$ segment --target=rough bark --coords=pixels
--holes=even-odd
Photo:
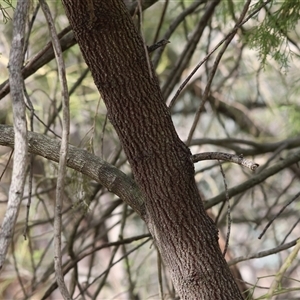
[[[144,218],[164,261],[170,272],[175,287],[181,299],[243,299],[219,249],[217,229],[205,211],[194,180],[194,169],[189,150],[177,135],[167,108],[164,102],[154,70],[149,70],[142,40],[134,26],[123,2],[119,0],[91,0],[87,2],[79,0],[63,0],[66,12],[83,55],[90,69],[96,85],[106,103],[109,117],[119,136],[131,166],[136,181],[145,197],[145,213]]]

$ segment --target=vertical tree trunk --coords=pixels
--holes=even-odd
[[[66,12],[83,55],[90,69],[96,85],[105,101],[108,111],[108,115],[119,136],[131,166],[135,179],[145,196],[146,201],[144,218],[165,263],[171,274],[175,288],[182,299],[243,299],[218,246],[218,233],[214,224],[206,214],[194,180],[194,169],[189,150],[177,135],[160,90],[158,81],[153,69],[149,70],[142,40],[134,26],[122,0],[63,0]],[[219,1],[209,1],[209,5],[216,6]]]

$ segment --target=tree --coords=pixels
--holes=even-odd
[[[185,89],[192,94],[202,94],[202,104],[195,109],[192,102],[190,108],[196,115],[185,144],[179,137],[172,122],[170,111],[176,108],[178,94],[171,100],[168,108],[164,102],[178,83],[183,71],[187,66],[205,29],[210,26],[212,18],[216,13],[220,1],[211,1],[202,7],[202,15],[192,37],[188,41],[181,57],[161,88],[149,58],[149,53],[141,35],[132,21],[129,13],[123,2],[115,0],[82,2],[63,0],[65,10],[77,42],[107,109],[107,115],[117,134],[131,167],[134,181],[111,165],[96,157],[73,147],[69,148],[66,164],[96,180],[103,186],[117,195],[136,212],[146,224],[165,265],[170,273],[177,294],[183,299],[242,299],[242,296],[219,247],[217,227],[205,211],[205,207],[210,207],[244,191],[299,161],[298,153],[260,172],[257,176],[234,188],[225,190],[225,196],[221,194],[204,204],[195,180],[194,164],[199,158],[191,153],[187,145],[191,146],[202,143],[193,138],[205,102],[209,102],[213,109],[234,120],[241,130],[256,135],[261,131],[245,113],[241,119],[243,108],[220,101],[212,91],[212,78],[219,79],[216,73],[218,64],[239,29],[246,38],[245,45],[255,38],[242,25],[271,1],[261,2],[246,15],[251,1],[247,1],[240,11],[240,17],[232,17],[236,24],[222,40],[223,47],[217,56],[211,71],[207,71],[207,85],[202,88],[201,81],[193,83]],[[29,132],[28,137],[29,152],[62,162],[63,155],[59,143]],[[72,267],[77,274],[76,264],[82,257],[76,253],[74,237],[78,235],[77,230],[72,230],[72,234],[68,239],[68,252],[71,258],[70,264],[60,265],[61,261],[54,264],[60,290],[66,299],[70,298],[69,293],[64,285],[63,275]],[[238,156],[220,153],[216,155],[210,153],[203,156],[207,159],[213,158],[235,160],[241,164],[250,164],[251,169],[256,169],[257,164]],[[60,47],[54,31],[52,36],[62,83],[64,80],[64,67],[60,60]],[[13,146],[11,127],[2,127],[1,144]],[[56,201],[55,229],[60,234],[60,203]],[[183,18],[204,3],[197,1],[182,12]],[[59,237],[55,236],[57,257],[61,260]],[[159,48],[152,58],[155,67],[163,47]],[[86,212],[82,209],[76,227],[86,218]],[[99,186],[91,191],[86,191],[93,200],[100,187]],[[264,144],[266,150],[260,150],[260,154],[264,151],[272,151],[277,146]],[[284,146],[291,144],[298,147],[298,140],[284,141]],[[140,19],[142,7],[137,3],[135,7]],[[60,107],[67,108],[67,95],[64,94],[65,99]],[[53,285],[42,297],[46,298],[55,286]],[[62,200],[68,193],[63,196],[56,192],[56,199]],[[263,64],[265,62],[266,49],[261,54]],[[45,2],[41,1],[42,7],[47,17]],[[85,294],[81,286],[77,284],[80,293]],[[3,95],[8,85],[2,84]],[[74,45],[76,40],[72,37],[69,44]],[[283,12],[292,8],[281,6]],[[59,174],[66,178],[65,172],[59,170]],[[116,201],[110,210],[115,208],[120,202]],[[234,15],[233,6],[229,7],[229,11]],[[103,287],[104,279],[99,286],[99,291]],[[64,180],[57,180],[58,187]],[[237,148],[228,145],[239,154]],[[75,185],[82,180],[74,179]],[[124,211],[125,217],[128,212],[127,207]],[[283,54],[276,56],[282,60]],[[256,32],[264,29],[262,25]],[[211,51],[203,62],[209,58]],[[24,67],[23,77],[27,71]],[[222,166],[221,171],[225,180]],[[64,45],[61,39],[62,50]]]
[[[152,68],[148,68],[146,54],[142,40],[134,26],[124,4],[120,1],[94,1],[87,9],[86,4],[80,1],[76,2],[64,1],[65,8],[76,38],[98,88],[108,109],[108,116],[117,132],[132,169],[133,175],[145,198],[145,202],[139,210],[172,277],[175,288],[182,299],[219,299],[226,298],[239,299],[241,296],[218,245],[217,230],[205,212],[194,178],[194,169],[190,151],[178,137],[161,93],[158,81]],[[212,1],[208,11],[210,15],[219,1]],[[90,18],[86,15],[86,11],[91,11]]]

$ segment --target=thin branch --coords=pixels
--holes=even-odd
[[[29,173],[28,182],[28,194],[27,207],[25,224],[23,234],[25,240],[26,240],[28,231],[28,226],[30,209],[32,196],[33,176],[33,167],[34,157],[31,153],[30,158],[30,162],[28,166],[28,175]],[[34,115],[34,108],[24,85],[23,89],[26,102],[25,102],[27,107],[28,105],[30,112],[30,131],[34,131],[33,121]],[[25,55],[25,50],[24,53]]]
[[[232,197],[262,182],[267,179],[267,178],[296,163],[300,161],[300,151],[299,151],[294,154],[290,154],[286,159],[280,161],[272,166],[246,181],[241,184],[229,189],[228,190],[229,197]],[[217,196],[210,199],[205,202],[205,208],[207,209],[219,203],[224,201],[225,197],[225,193],[222,193]]]
[[[267,295],[266,294],[266,299],[271,299],[278,287],[281,283],[283,277],[285,273],[297,256],[300,250],[300,239],[298,239],[296,243],[296,245],[292,252],[290,254],[282,265],[280,269],[277,273],[274,280],[273,281],[269,291]]]
[[[205,2],[205,0],[200,0],[202,1],[196,0],[190,5],[190,6],[180,13],[170,25],[169,28],[165,34],[164,33],[163,39],[168,40],[179,25],[184,21],[187,16],[195,11],[199,6]],[[155,70],[157,66],[163,52],[164,48],[160,48],[153,57],[153,64]]]
[[[106,274],[109,270],[110,269],[115,265],[121,261],[127,256],[128,256],[135,251],[140,248],[151,240],[152,240],[152,237],[150,237],[144,241],[140,244],[139,244],[130,250],[125,254],[123,255],[118,259],[114,262],[111,262],[107,269],[106,269],[95,278],[91,283],[87,284],[83,291],[85,291],[91,286],[101,277]],[[122,241],[124,241],[125,240],[120,240],[121,243],[116,243],[117,247],[118,245],[122,245]],[[78,297],[78,296],[74,299],[76,300]]]
[[[203,152],[205,153],[194,154],[191,158],[194,163],[201,161],[208,160],[220,160],[235,163],[248,168],[253,171],[255,171],[259,166],[260,165],[250,160],[244,158],[242,154],[240,155],[218,152]]]
[[[22,74],[24,79],[29,77],[42,67],[51,61],[55,56],[53,50],[52,44],[50,41],[47,45],[35,55],[28,60],[26,65],[22,69]],[[64,51],[76,44],[76,40],[75,40],[73,32],[70,32],[72,27],[68,26],[67,28],[63,29],[60,35],[59,33],[61,46]],[[10,90],[10,86],[8,80],[6,80],[0,84],[0,100],[8,94]]]
[[[248,261],[248,260],[260,258],[272,255],[272,254],[276,254],[282,251],[290,248],[296,245],[299,240],[299,238],[296,239],[290,242],[271,249],[259,252],[252,255],[238,257],[228,262],[228,265],[231,266],[243,261]]]
[[[247,22],[255,15],[264,7],[273,0],[268,0],[265,2],[250,14],[244,21],[237,25],[237,28],[235,27],[213,48],[193,70],[180,86],[175,95],[172,99],[170,103],[170,107],[174,101],[176,101],[176,99],[189,81],[198,70],[206,61],[222,44],[239,28]]]
[[[226,241],[224,246],[223,255],[225,257],[229,244],[230,235],[231,231],[231,225],[232,221],[231,214],[231,210],[230,201],[228,193],[228,188],[224,171],[222,167],[222,164],[219,162],[221,172],[223,179],[225,190],[227,205],[228,205],[227,207],[228,225],[226,239]]]
[[[281,152],[287,148],[288,144],[289,143],[282,143],[280,147],[276,148],[272,154],[260,169],[259,171],[261,172],[263,170],[267,168],[271,161],[275,159]]]
[[[204,91],[201,104],[197,110],[191,129],[188,135],[187,142],[188,147],[190,143],[193,135],[195,131],[200,118],[201,113],[208,98],[211,89],[211,85],[221,59],[227,48],[236,34],[240,25],[245,17],[246,14],[249,8],[249,6],[251,2],[251,0],[247,0],[247,1],[244,6],[243,10],[239,19],[234,28],[234,29],[225,42],[225,43],[215,59],[214,64],[212,70],[209,75],[208,81]],[[175,96],[172,100],[169,107],[172,108],[172,106],[175,102],[180,93],[181,89],[185,86],[181,86]]]
[[[55,56],[53,50],[52,44],[49,42],[44,48],[30,59],[26,65],[22,70],[23,77],[25,79],[33,74],[39,69],[52,60]],[[77,43],[73,33],[70,26],[69,26],[64,29],[58,35],[60,39],[60,43],[61,45],[62,51],[66,51]],[[0,100],[8,94],[10,90],[10,86],[8,80],[6,80],[0,84]],[[133,2],[126,2],[126,6],[132,16],[137,5],[137,1]],[[142,5],[142,9],[145,10],[151,6],[159,0],[151,0],[149,1],[143,1]]]
[[[152,70],[150,60],[148,53],[148,51],[144,35],[143,30],[143,16],[142,5],[141,0],[139,0],[137,1],[138,5],[139,17],[140,25],[139,23],[140,29],[140,34],[143,40],[143,44],[146,58],[149,72],[150,78],[153,78]]]
[[[287,204],[283,206],[279,212],[271,219],[265,227],[261,234],[259,235],[258,239],[261,239],[262,237],[270,226],[274,221],[275,219],[279,217],[282,212],[293,202],[300,196],[300,192],[298,192]]]
[[[150,46],[147,46],[148,53],[150,54],[155,51],[155,50],[168,44],[169,42],[170,44],[170,41],[163,39],[155,43]]]
[[[56,32],[54,22],[49,7],[45,0],[40,0],[40,4],[41,6],[48,24],[50,34],[58,68],[59,79],[62,91],[63,116],[62,129],[62,140],[60,150],[60,155],[57,180],[56,195],[54,226],[54,262],[57,284],[58,282],[59,289],[64,299],[71,300],[71,297],[65,284],[62,269],[61,233],[62,227],[62,214],[65,180],[68,151],[69,129],[70,125],[69,106],[69,98],[65,67],[60,42]]]
[[[157,27],[156,32],[154,36],[153,44],[157,43],[157,42],[161,28],[162,28],[164,19],[165,17],[169,2],[169,0],[166,0],[163,8],[161,16],[159,20],[159,22]]]
[[[113,260],[114,262],[115,257],[120,246],[122,246],[122,244],[121,245],[117,245],[113,248],[110,259],[108,265],[107,269],[106,269],[105,273],[101,273],[103,274],[103,277],[101,282],[98,286],[94,294],[93,299],[94,300],[96,300],[99,294],[102,289],[107,283],[106,281],[111,269],[113,265]],[[124,230],[128,215],[128,207],[125,203],[125,205],[123,205],[122,219],[121,220],[119,236],[119,240],[123,240],[124,238],[123,239]],[[126,245],[124,244],[123,244],[124,247]]]
[[[152,240],[152,238],[150,234],[144,234],[142,235],[136,236],[134,237],[116,241],[117,242],[110,242],[96,247],[86,252],[81,253],[77,256],[75,261],[70,262],[69,264],[65,266],[64,273],[65,274],[69,272],[74,266],[76,264],[86,257],[87,257],[93,253],[105,248],[130,243],[137,241],[141,239],[147,238],[146,240],[132,249],[116,261],[115,261],[111,267],[115,265],[124,258],[125,255],[128,255],[145,244],[151,240]],[[57,283],[55,281],[47,290],[41,300],[47,300],[50,295],[57,287]],[[84,289],[84,292],[91,285],[107,271],[107,269],[97,276],[97,277],[94,281],[87,285]]]
[[[300,218],[298,218],[298,219],[292,226],[285,236],[282,242],[281,241],[281,245],[285,243],[286,240],[289,236],[294,230],[296,227],[300,222]]]
[[[0,270],[2,270],[8,249],[14,234],[14,229],[18,214],[19,209],[23,195],[26,176],[27,164],[28,166],[27,157],[28,148],[27,135],[26,108],[23,96],[23,78],[21,73],[24,57],[23,51],[24,47],[26,20],[27,14],[29,10],[30,4],[29,0],[19,1],[18,0],[15,11],[13,25],[13,36],[9,61],[9,81],[11,88],[11,94],[14,120],[15,142],[14,160],[12,178],[9,193],[9,198],[7,208],[2,225],[0,236]]]
[[[215,0],[213,1],[209,1],[208,5],[192,35],[181,54],[178,58],[176,64],[171,72],[172,72],[172,76],[169,76],[162,88],[162,92],[165,100],[167,99],[180,79],[183,72],[186,68],[190,61],[193,55],[202,36],[204,30],[207,24],[211,18],[217,6],[220,2],[220,0]]]
[[[14,269],[16,273],[18,281],[22,291],[23,295],[25,299],[28,298],[28,293],[27,295],[26,289],[23,282],[21,273],[20,272],[18,265],[18,261],[16,257],[16,251],[17,253],[15,246],[15,241],[12,241],[11,246],[12,255],[13,259]]]
[[[157,257],[157,261],[158,277],[159,293],[160,300],[163,300],[164,298],[163,285],[162,270],[162,266],[163,264],[161,256],[158,249],[156,249]]]
[[[205,138],[200,139],[193,139],[190,146],[195,146],[195,145],[199,146],[207,144],[213,145],[220,146],[224,148],[233,150],[237,153],[241,153],[245,156],[250,156],[259,155],[267,153],[276,151],[276,149],[281,148],[284,143],[285,150],[288,150],[300,147],[300,138],[291,138],[283,140],[278,142],[270,143],[257,143],[253,141],[240,139],[231,138],[215,139]],[[237,144],[245,145],[248,148],[238,146]]]

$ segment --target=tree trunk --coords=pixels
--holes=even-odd
[[[153,69],[149,69],[142,39],[138,33],[122,0],[63,0],[66,12],[83,55],[90,69],[96,85],[99,90],[108,109],[108,115],[119,136],[130,164],[136,181],[145,197],[145,213],[143,217],[170,273],[176,290],[182,299],[243,299],[218,246],[218,233],[217,229],[205,211],[194,180],[194,169],[189,150],[178,137],[161,93],[158,80]],[[208,1],[213,10],[219,1]]]

